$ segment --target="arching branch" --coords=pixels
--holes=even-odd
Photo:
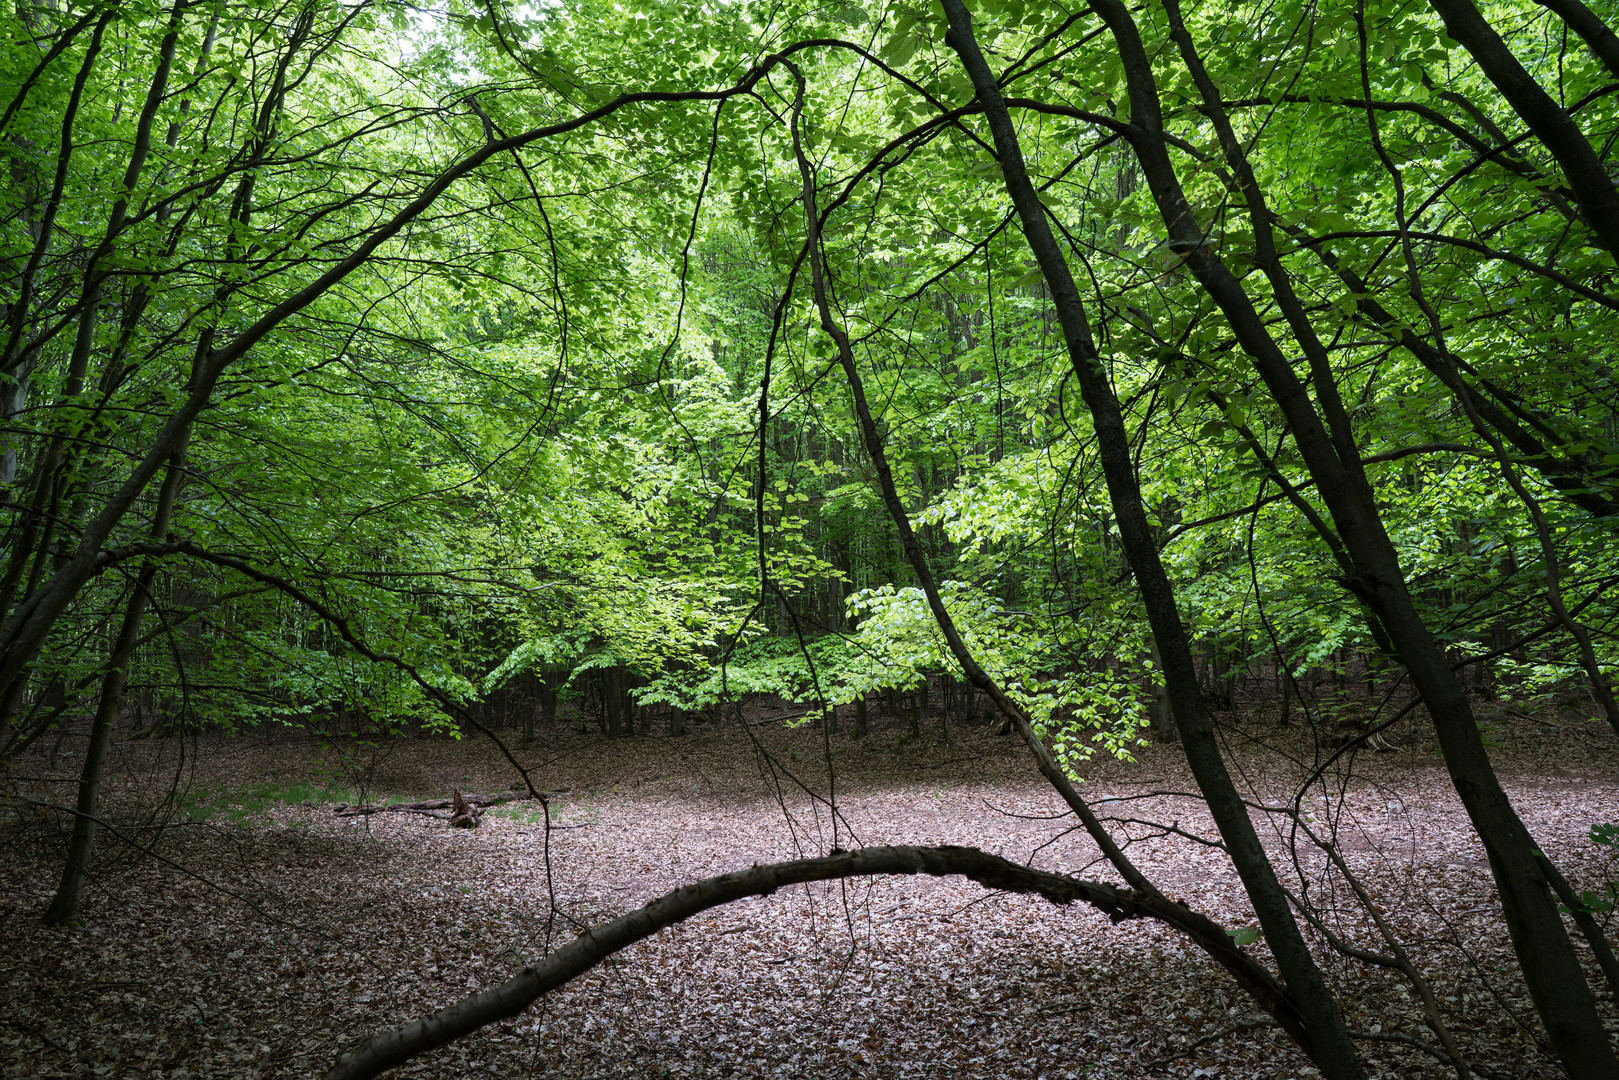
[[[762,865],[686,885],[612,921],[588,929],[564,947],[527,967],[505,982],[406,1025],[372,1037],[344,1057],[326,1074],[326,1080],[366,1080],[499,1020],[519,1015],[540,997],[584,973],[614,953],[706,910],[753,896],[765,896],[792,885],[862,876],[897,875],[964,876],[990,889],[1037,895],[1059,906],[1082,900],[1108,914],[1115,922],[1150,916],[1175,926],[1194,915],[1162,897],[1148,897],[1120,887],[1068,877],[1027,867],[970,847],[882,846],[835,852],[825,857]]]

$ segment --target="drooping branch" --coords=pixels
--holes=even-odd
[[[1142,896],[1131,890],[1030,868],[970,847],[881,846],[833,853],[825,857],[762,865],[686,885],[610,922],[588,929],[564,947],[527,967],[505,982],[399,1028],[376,1035],[342,1058],[326,1075],[326,1080],[365,1080],[499,1020],[519,1015],[539,998],[583,974],[614,953],[703,911],[753,896],[768,896],[785,887],[811,882],[880,875],[964,876],[990,889],[1039,896],[1057,905],[1086,902],[1117,922],[1147,916],[1177,926],[1197,916],[1160,896]]]

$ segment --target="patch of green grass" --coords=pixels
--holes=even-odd
[[[599,819],[599,813],[594,806],[594,800],[587,795],[565,803],[553,798],[550,805],[551,820],[554,825],[570,824],[575,825]],[[489,816],[512,821],[519,824],[541,826],[545,825],[545,809],[540,803],[532,801],[522,801],[490,807],[485,813]]]
[[[528,825],[544,825],[545,813],[543,806],[534,802],[516,802],[488,808],[487,814],[492,817],[497,817]],[[553,805],[552,812],[554,821],[558,815],[559,808]]]
[[[240,824],[274,807],[329,802],[350,802],[356,797],[352,791],[344,787],[312,781],[280,780],[253,784],[233,790],[200,786],[180,796],[179,803],[182,811],[194,821],[223,820],[233,824]]]

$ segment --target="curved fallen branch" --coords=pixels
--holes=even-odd
[[[1124,888],[1033,869],[969,847],[883,846],[835,853],[826,857],[762,865],[686,885],[610,922],[591,928],[554,953],[526,967],[509,980],[423,1018],[366,1040],[329,1070],[326,1080],[365,1080],[499,1020],[517,1016],[540,997],[579,976],[615,952],[703,911],[751,896],[769,895],[786,886],[858,876],[897,875],[965,876],[991,889],[1036,894],[1060,906],[1081,900],[1108,914],[1115,922],[1142,917],[1156,918],[1186,932],[1201,917],[1160,896],[1145,896]]]

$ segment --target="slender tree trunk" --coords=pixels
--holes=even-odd
[[[1294,679],[1284,659],[1278,661],[1277,670],[1280,704],[1278,727],[1286,728],[1290,723],[1291,704],[1295,695]]]
[[[1470,0],[1429,0],[1432,7],[1439,15],[1449,36],[1469,52],[1481,70],[1560,165],[1572,191],[1581,216],[1613,258],[1619,260],[1619,196],[1599,154],[1573,119],[1521,64],[1500,36]],[[1606,64],[1610,58],[1603,39],[1599,38],[1593,44]],[[1577,15],[1572,4],[1560,4],[1564,18]],[[1591,23],[1577,19],[1576,32],[1592,28]]]
[[[801,93],[792,112],[793,143],[802,182],[809,265],[814,298],[822,328],[834,342],[850,390],[863,443],[877,473],[880,491],[900,549],[923,590],[934,620],[967,680],[985,696],[986,721],[994,709],[1006,717],[1030,749],[1041,772],[1071,808],[1102,853],[1138,895],[1168,903],[1148,878],[1134,865],[1081,796],[1040,739],[1024,710],[984,671],[967,648],[945,604],[925,554],[910,523],[910,517],[898,494],[879,430],[870,408],[849,338],[832,315],[820,246],[813,171],[801,145],[798,128]],[[1228,932],[1208,918],[1185,909],[1188,918],[1180,925],[1198,945],[1230,972],[1239,985],[1313,1058],[1312,1040],[1292,989],[1284,989],[1258,961],[1235,946]],[[1003,125],[1009,128],[1003,105],[1000,115]],[[991,79],[991,94],[1000,101]]]
[[[88,875],[99,809],[99,797],[113,731],[123,703],[129,663],[139,639],[140,626],[147,607],[157,568],[157,561],[149,559],[143,565],[131,595],[104,675],[78,791],[75,818],[62,880],[43,917],[47,923],[64,924],[77,918],[83,886]],[[171,460],[151,526],[153,540],[166,539],[183,476],[185,450],[182,445]]]
[[[1190,645],[1145,512],[1119,403],[1097,354],[1073,275],[1046,221],[1045,210],[1027,174],[1017,134],[994,77],[973,38],[970,16],[961,0],[943,0],[950,27],[945,41],[960,57],[984,107],[1005,182],[1025,236],[1047,283],[1076,378],[1096,429],[1099,454],[1113,510],[1164,665],[1165,680],[1189,764],[1247,892],[1306,1029],[1311,1057],[1329,1080],[1358,1080],[1365,1074],[1334,1001],[1306,945],[1287,898],[1221,756],[1198,686]]]
[[[554,727],[556,722],[558,705],[558,690],[548,680],[541,685],[540,695],[543,721],[548,728]]]
[[[1153,680],[1151,687],[1151,700],[1149,706],[1149,725],[1155,741],[1170,745],[1178,741],[1178,734],[1175,725],[1168,690],[1162,678],[1163,662],[1155,640],[1152,645]]]
[[[1171,28],[1217,132],[1253,225],[1257,263],[1270,282],[1272,295],[1308,360],[1315,402],[1243,287],[1208,244],[1168,156],[1153,68],[1131,15],[1119,0],[1090,0],[1113,32],[1130,92],[1131,120],[1124,133],[1136,152],[1169,235],[1168,247],[1180,256],[1225,317],[1279,409],[1357,570],[1339,582],[1377,615],[1429,711],[1453,783],[1489,856],[1507,926],[1539,1015],[1573,1080],[1619,1077],[1619,1068],[1546,878],[1537,863],[1538,847],[1512,808],[1491,767],[1468,702],[1407,589],[1398,557],[1385,530],[1325,353],[1276,255],[1264,195],[1226,118],[1218,94],[1202,70],[1172,0],[1166,2]],[[1436,7],[1473,9],[1465,0],[1433,0]]]
[[[618,738],[621,733],[621,716],[622,698],[618,684],[620,676],[617,668],[602,669],[601,680],[601,694],[604,713],[605,732],[608,738]]]

